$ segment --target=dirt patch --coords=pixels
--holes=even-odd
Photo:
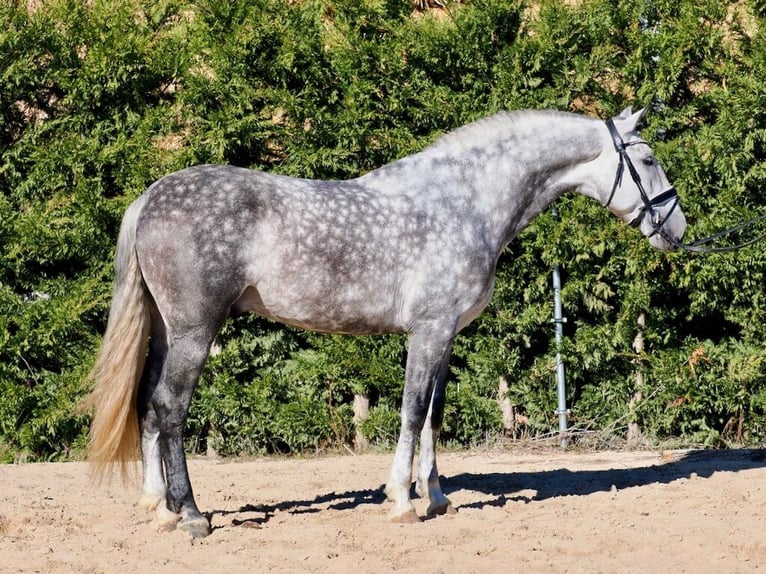
[[[439,460],[445,491],[459,512],[413,525],[390,524],[385,517],[390,505],[380,492],[391,462],[391,455],[336,456],[305,460],[260,460],[244,462],[189,461],[191,476],[201,510],[212,513],[213,535],[194,542],[181,532],[159,533],[152,531],[151,516],[136,507],[138,489],[117,484],[95,488],[88,479],[87,466],[81,463],[0,465],[0,572],[90,573],[179,572],[352,572],[485,573],[496,572],[748,572],[766,564],[766,450],[710,451],[685,453],[625,452],[569,453],[568,452],[497,451],[441,454]],[[419,513],[425,511],[425,500],[415,500]]]

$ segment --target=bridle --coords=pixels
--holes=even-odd
[[[610,195],[604,207],[609,207],[615,195],[617,188],[621,185],[626,165],[632,178],[638,189],[643,204],[638,213],[628,224],[632,227],[638,227],[648,214],[653,231],[646,238],[650,238],[658,234],[670,244],[677,248],[682,246],[678,239],[670,237],[664,229],[664,225],[679,204],[680,198],[673,186],[652,198],[647,195],[640,176],[627,152],[628,147],[641,144],[648,145],[643,141],[625,142],[617,130],[612,119],[608,119],[606,124],[611,136],[615,149],[619,156],[619,163]],[[670,201],[674,202],[663,218],[656,208]]]
[[[650,198],[644,188],[640,176],[627,152],[628,147],[641,144],[648,145],[645,141],[640,140],[631,142],[625,142],[617,130],[612,119],[607,119],[606,125],[610,133],[615,149],[619,156],[619,162],[613,185],[608,199],[604,206],[608,208],[612,201],[617,189],[621,184],[626,165],[632,178],[638,189],[643,204],[638,213],[628,224],[632,227],[638,227],[648,214],[652,228],[647,238],[659,235],[674,248],[703,253],[733,251],[753,244],[766,237],[765,233],[737,245],[722,247],[707,247],[703,245],[766,219],[766,214],[738,224],[704,238],[696,240],[690,243],[684,243],[678,238],[671,237],[663,227],[681,201],[673,185],[655,197]],[[674,201],[672,205],[667,211],[663,217],[656,208],[670,201]]]

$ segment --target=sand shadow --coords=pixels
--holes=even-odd
[[[619,490],[655,484],[668,484],[683,478],[689,478],[694,474],[700,478],[708,478],[717,472],[735,472],[766,467],[766,449],[742,449],[725,451],[701,450],[689,451],[677,459],[665,463],[634,468],[599,470],[582,470],[572,471],[565,468],[545,471],[484,473],[462,473],[441,478],[442,486],[446,495],[464,490],[478,492],[495,498],[461,505],[455,508],[481,508],[489,506],[502,506],[508,501],[534,502],[561,496],[585,496],[599,492],[607,492],[615,488]],[[276,512],[287,512],[293,514],[314,513],[330,510],[344,511],[366,505],[381,505],[386,499],[382,484],[380,488],[321,494],[312,499],[285,501],[273,504],[247,504],[236,509],[214,511],[207,516],[238,516],[230,521],[230,525],[257,527],[268,522]],[[521,493],[531,490],[536,492],[531,496]]]
[[[571,471],[565,468],[546,471],[496,473],[483,474],[463,473],[449,477],[442,483],[445,495],[465,489],[497,497],[493,500],[466,504],[456,508],[481,508],[485,506],[502,506],[507,501],[534,502],[562,496],[585,496],[595,493],[658,484],[666,484],[695,475],[699,478],[708,478],[717,472],[735,472],[766,467],[766,449],[744,449],[727,451],[699,450],[690,451],[678,458],[669,462],[641,467],[619,469]],[[535,491],[535,495],[519,494],[530,490]]]
[[[359,507],[367,504],[380,505],[387,499],[383,492],[384,484],[378,488],[343,492],[331,492],[317,496],[309,500],[293,500],[270,504],[247,504],[235,510],[215,510],[208,514],[208,518],[216,515],[220,516],[241,515],[245,516],[231,519],[231,524],[235,526],[258,526],[266,523],[273,517],[276,512],[287,512],[293,514],[306,514],[315,513],[325,510],[345,510]]]

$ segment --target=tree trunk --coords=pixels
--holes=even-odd
[[[504,435],[510,437],[515,437],[516,431],[516,422],[514,414],[514,409],[509,397],[509,389],[507,380],[505,376],[499,377],[498,390],[498,401],[502,414]]]
[[[638,331],[633,342],[633,348],[638,355],[637,366],[635,374],[635,392],[629,404],[629,408],[632,412],[642,398],[642,389],[644,382],[644,377],[641,368],[641,356],[644,350],[644,343],[643,332],[646,322],[646,316],[645,312],[641,312],[637,318]],[[643,436],[642,431],[639,425],[635,420],[628,423],[627,442],[627,448],[634,449],[641,445],[643,441]]]
[[[369,445],[369,441],[364,435],[361,430],[361,426],[364,420],[368,417],[369,411],[369,397],[364,394],[355,394],[354,397],[353,409],[354,413],[353,419],[355,430],[354,446],[355,450],[360,451],[366,449]]]

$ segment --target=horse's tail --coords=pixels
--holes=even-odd
[[[130,472],[129,462],[136,458],[139,445],[139,430],[136,403],[137,393],[145,362],[150,323],[149,314],[149,297],[140,269],[135,246],[137,220],[145,200],[143,196],[130,205],[123,218],[117,246],[115,265],[116,278],[111,309],[101,348],[89,378],[95,382],[92,392],[84,401],[83,406],[94,411],[86,454],[87,459],[92,463],[95,476],[101,478],[117,464],[124,480]]]

